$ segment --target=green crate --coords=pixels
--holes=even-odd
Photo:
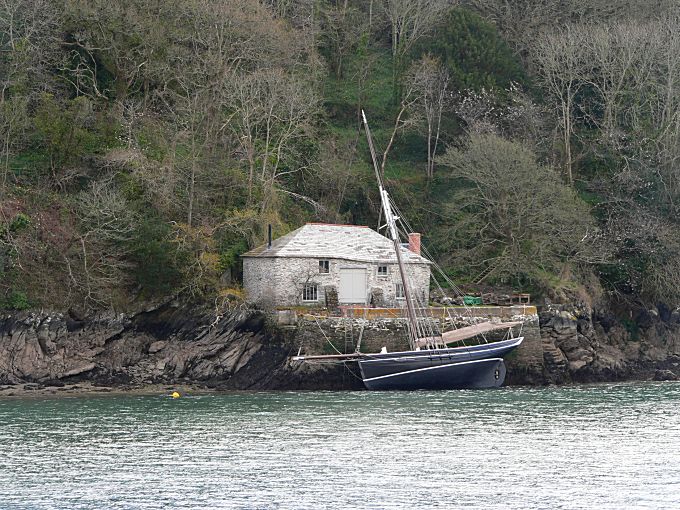
[[[469,306],[472,305],[482,305],[482,298],[480,297],[468,296],[464,296],[463,298],[464,304]]]

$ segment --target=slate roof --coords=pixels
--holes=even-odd
[[[273,240],[271,249],[265,244],[243,254],[242,257],[277,257],[300,258],[343,259],[354,261],[393,263],[397,262],[392,241],[366,226],[309,223],[279,238]],[[409,263],[423,263],[430,264],[430,261],[402,246],[403,261]]]

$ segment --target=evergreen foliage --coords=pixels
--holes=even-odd
[[[436,31],[419,46],[420,53],[426,52],[438,57],[450,72],[453,89],[459,91],[491,89],[502,95],[514,83],[525,86],[527,81],[526,74],[508,44],[502,38],[493,25],[474,12],[460,8],[455,8],[450,11]]]

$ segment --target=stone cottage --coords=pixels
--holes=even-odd
[[[308,305],[334,308],[338,305],[362,305],[397,307],[404,305],[404,291],[392,241],[368,227],[361,226],[309,223],[277,239],[243,254],[243,277],[244,287],[249,301],[267,307]],[[430,262],[420,255],[420,234],[410,234],[408,246],[401,247],[407,275],[418,303],[427,303],[429,298]]]

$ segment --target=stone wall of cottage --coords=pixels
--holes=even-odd
[[[401,282],[398,266],[394,264],[372,263],[359,262],[342,259],[329,259],[329,273],[325,274],[319,272],[319,258],[303,258],[281,257],[277,258],[257,257],[246,257],[243,261],[243,277],[244,287],[249,301],[265,307],[284,306],[326,307],[326,288],[331,287],[339,290],[340,268],[365,268],[367,272],[367,296],[370,304],[371,296],[382,293],[382,302],[373,302],[379,306],[398,307],[400,304],[396,298],[396,284]],[[429,299],[430,267],[426,264],[406,264],[407,274],[418,294],[418,299],[423,298],[426,304]],[[303,301],[303,289],[306,284],[317,284],[317,301]],[[387,265],[389,271],[386,276],[377,274],[380,265]]]
[[[276,259],[272,258],[253,258],[247,257],[243,259],[243,286],[246,293],[246,297],[249,302],[256,303],[261,306],[267,308],[271,308],[275,305],[275,301],[277,293],[277,282],[273,275],[277,275],[276,266]]]

